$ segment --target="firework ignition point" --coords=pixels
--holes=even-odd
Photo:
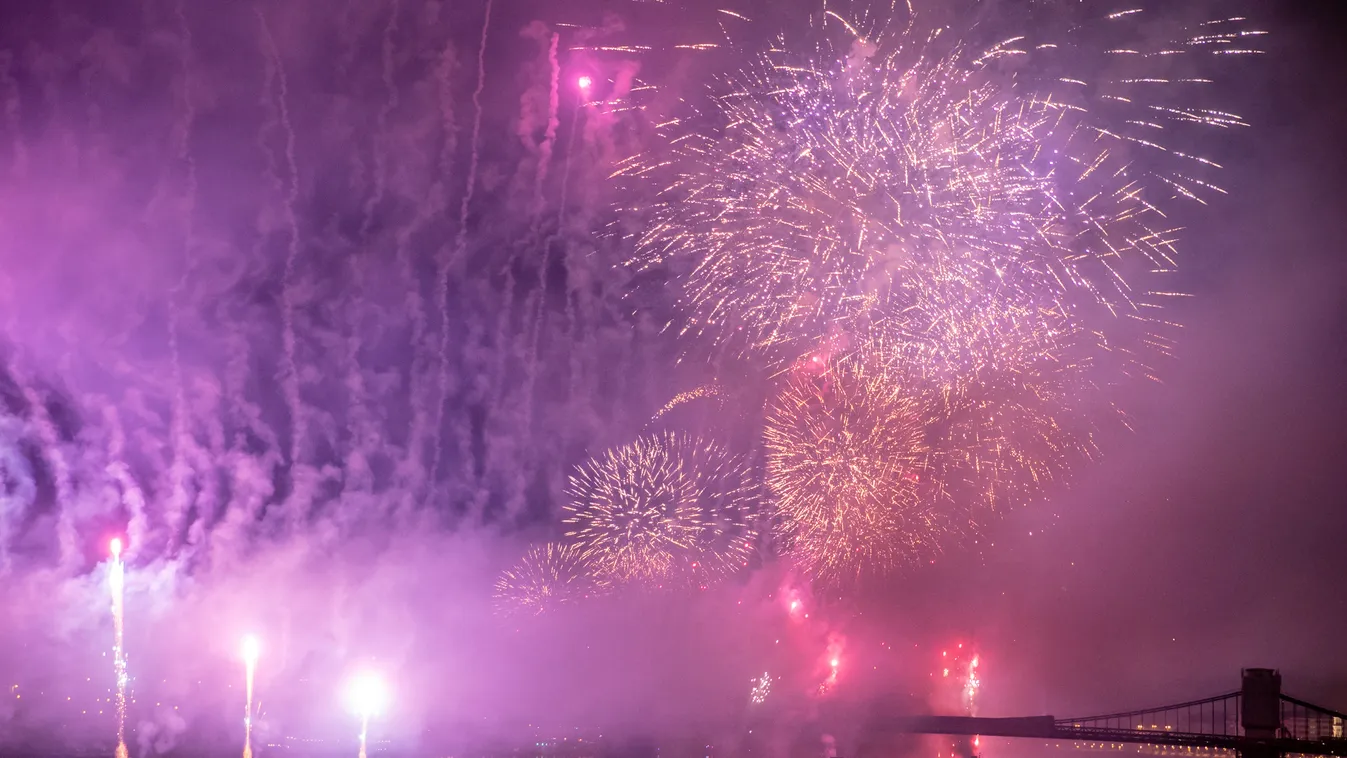
[[[347,690],[348,702],[356,714],[366,719],[378,714],[385,706],[387,698],[386,690],[382,681],[375,675],[371,673],[363,673],[351,680]]]
[[[242,641],[242,654],[245,661],[250,665],[255,664],[259,657],[260,651],[260,640],[254,635],[245,635]]]

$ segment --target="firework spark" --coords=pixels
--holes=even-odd
[[[964,690],[964,699],[967,704],[966,709],[970,715],[977,715],[977,697],[981,684],[979,673],[980,656],[975,653],[969,663],[967,674],[967,679]]]
[[[116,695],[117,737],[116,758],[127,758],[128,752],[125,742],[126,692],[128,682],[127,665],[123,644],[124,638],[124,587],[125,581],[124,564],[121,558],[122,542],[119,538],[113,538],[110,543],[110,550],[112,561],[109,586],[110,590],[114,625],[114,667],[117,688]]]
[[[881,366],[891,381],[904,387],[919,401],[926,417],[925,437],[932,451],[928,475],[933,489],[950,501],[988,508],[1028,501],[1070,470],[1072,463],[1093,458],[1097,452],[1091,432],[1097,427],[1096,418],[1080,400],[1087,395],[1087,386],[1068,380],[1070,372],[1056,368],[1041,369],[1024,363],[1011,370],[984,369],[952,383],[931,378],[932,356],[900,344],[874,340],[848,354],[850,360]]]
[[[1127,280],[1174,269],[1173,233],[1158,205],[1176,194],[1190,198],[1218,187],[1179,172],[1216,165],[1179,151],[1165,151],[1182,169],[1152,172],[1133,165],[1128,147],[1162,148],[1127,118],[1115,127],[1102,111],[1126,105],[1147,112],[1147,120],[1218,127],[1243,124],[1236,115],[1166,106],[1133,90],[1155,77],[1136,76],[1096,81],[1092,101],[1082,102],[1080,79],[1056,76],[1038,82],[1023,66],[1008,73],[1000,61],[1014,57],[1050,58],[1058,46],[1015,38],[981,49],[907,23],[864,33],[831,12],[822,39],[797,49],[814,49],[814,56],[793,54],[779,44],[748,68],[726,77],[705,119],[668,119],[669,151],[638,157],[618,169],[616,176],[654,184],[660,197],[635,236],[634,268],[678,270],[677,293],[688,318],[684,331],[703,333],[782,364],[839,332],[858,335],[893,334],[936,359],[924,367],[945,377],[974,376],[985,366],[1011,371],[1020,362],[1040,363],[1079,343],[1081,317],[1099,310],[1158,326],[1146,309],[1164,300],[1163,289]],[[1114,350],[1120,361],[1146,375],[1150,368],[1129,353]],[[1147,49],[1137,60],[1161,66],[1172,57]],[[711,121],[724,128],[690,132],[685,124]]]
[[[256,665],[260,652],[260,644],[258,638],[252,635],[247,635],[243,640],[242,649],[245,666],[245,684],[246,694],[245,717],[245,744],[243,752],[243,758],[252,758],[251,736],[254,683]]]
[[[862,25],[828,10],[807,45],[779,42],[745,68],[721,78],[703,109],[659,121],[664,146],[621,164],[613,176],[657,198],[631,211],[641,222],[619,224],[633,249],[632,269],[666,274],[685,319],[670,326],[765,363],[791,377],[768,422],[769,480],[787,549],[817,575],[853,576],[867,563],[881,572],[935,548],[942,530],[974,527],[973,506],[1030,500],[1078,458],[1092,457],[1095,409],[1112,403],[1087,401],[1125,377],[1156,378],[1157,364],[1171,354],[1174,325],[1156,315],[1175,290],[1165,282],[1177,268],[1176,230],[1165,214],[1167,203],[1224,191],[1204,177],[1217,163],[1158,143],[1155,134],[1245,125],[1234,113],[1174,103],[1210,81],[1173,74],[1176,56],[1198,52],[1245,53],[1251,32],[1239,18],[1205,22],[1174,40],[1107,45],[1100,40],[1133,34],[1145,13],[1114,14],[1076,25],[1057,42],[1008,35],[992,45],[975,44],[911,16],[894,22],[868,12]],[[834,385],[825,372],[848,355],[881,367]],[[1062,76],[1061,67],[1093,65],[1108,74]],[[864,415],[897,413],[882,433]],[[870,395],[889,410],[851,408]]]
[[[717,384],[712,383],[700,386],[688,391],[678,393],[656,412],[651,418],[652,423],[679,407],[695,400],[706,398],[712,398],[724,403],[724,393]]]
[[[844,644],[843,638],[836,634],[830,634],[826,650],[827,675],[819,688],[819,694],[827,694],[833,691],[836,687],[838,680]]]
[[[935,691],[932,705],[938,712],[968,716],[978,716],[978,696],[981,685],[980,670],[981,658],[972,644],[957,643],[942,650],[938,665]],[[980,737],[975,736],[952,739],[951,755],[977,756]]]
[[[850,582],[868,573],[883,574],[933,552],[949,528],[924,480],[930,468],[931,451],[926,441],[927,420],[921,403],[883,371],[857,361],[841,361],[823,376],[793,375],[771,406],[764,433],[767,452],[766,477],[777,528],[788,555],[803,569],[823,582]]]
[[[755,680],[750,695],[750,702],[755,705],[762,705],[770,694],[772,685],[772,679],[769,672],[764,672],[761,676]]]
[[[606,593],[612,584],[599,570],[590,553],[578,545],[547,544],[531,547],[515,567],[503,573],[495,585],[496,608],[502,615],[539,615]]]
[[[725,575],[746,565],[757,535],[751,516],[756,491],[743,460],[719,446],[675,433],[639,437],[635,442],[605,452],[580,467],[571,478],[568,491],[573,501],[567,506],[568,537],[588,551],[616,578],[661,584],[672,581],[705,582]]]

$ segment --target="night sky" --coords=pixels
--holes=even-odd
[[[834,706],[782,695],[782,715],[847,738],[874,698],[895,692],[919,709],[939,706],[930,681],[941,648],[963,641],[982,655],[981,716],[1078,715],[1178,702],[1237,689],[1240,667],[1279,667],[1287,693],[1340,710],[1347,708],[1346,510],[1340,472],[1347,455],[1346,175],[1347,72],[1327,4],[1185,3],[1173,15],[1250,15],[1267,53],[1214,68],[1217,99],[1252,127],[1213,132],[1193,147],[1220,164],[1224,194],[1180,207],[1183,297],[1165,316],[1184,325],[1161,380],[1122,388],[1132,428],[1102,428],[1098,455],[1030,504],[986,519],[981,534],[954,543],[934,562],[853,592],[815,592],[768,555],[744,575],[703,592],[636,593],[523,623],[492,614],[492,583],[529,545],[560,537],[567,475],[588,457],[638,436],[673,395],[726,377],[760,399],[770,380],[662,327],[678,314],[667,298],[633,299],[621,241],[607,231],[622,197],[611,168],[655,139],[607,110],[581,110],[575,79],[591,75],[616,96],[647,80],[665,107],[816,9],[808,0],[727,4],[756,19],[714,54],[668,50],[718,34],[717,6],[674,2],[496,0],[481,58],[482,1],[210,3],[136,2],[8,4],[0,14],[0,677],[0,747],[110,751],[113,739],[107,539],[127,538],[127,644],[135,701],[126,720],[132,756],[233,748],[242,704],[237,642],[245,631],[261,635],[259,744],[301,734],[331,740],[355,731],[338,692],[349,671],[367,665],[387,673],[395,702],[374,733],[415,746],[429,728],[520,741],[575,726],[614,733],[723,735],[766,665],[797,686],[837,644],[845,662]],[[756,456],[754,413],[721,414],[704,404],[673,418],[695,432],[716,429]],[[971,18],[1016,18],[1027,0],[964,3]],[[549,130],[548,41],[559,33],[557,122]],[[780,609],[797,592],[815,615],[793,627]],[[572,51],[590,45],[649,45],[638,53]]]

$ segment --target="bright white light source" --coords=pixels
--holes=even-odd
[[[587,76],[580,76],[577,82],[580,89],[585,90],[589,89],[593,83],[592,77]]]
[[[250,665],[254,665],[259,657],[260,651],[260,640],[254,635],[245,635],[242,641],[242,654],[246,663]]]
[[[375,674],[366,672],[359,675],[352,679],[347,688],[348,701],[355,712],[364,718],[368,718],[379,713],[386,706],[387,694],[383,683]]]

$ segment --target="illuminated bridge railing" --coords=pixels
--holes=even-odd
[[[1286,695],[1281,695],[1281,721],[1283,736],[1293,739],[1315,741],[1347,739],[1344,729],[1347,715],[1324,708]]]
[[[1202,738],[1202,744],[1209,744],[1212,737],[1241,737],[1242,733],[1239,722],[1241,693],[1235,692],[1218,696],[1150,709],[1093,716],[1055,720],[1055,726],[1061,735],[1079,734],[1083,740],[1139,741],[1147,732],[1155,734],[1168,744],[1187,744],[1185,737]]]
[[[1014,737],[1083,743],[1124,743],[1162,748],[1200,748],[1235,751],[1243,755],[1318,755],[1347,757],[1346,715],[1280,694],[1279,723],[1275,736],[1249,736],[1241,726],[1242,694],[1238,692],[1156,708],[1068,719],[1056,719],[1050,716],[997,719],[953,716],[902,717],[883,719],[885,729],[908,733],[951,734]]]
[[[1265,743],[1284,754],[1347,756],[1347,739],[1343,733],[1347,715],[1285,695],[1280,696],[1280,725],[1276,738],[1269,740],[1256,740],[1246,735],[1240,721],[1242,693],[1234,692],[1219,696],[1151,709],[1053,721],[1058,738],[1082,742],[1120,742],[1183,747],[1200,747],[1243,751]]]
[[[1245,737],[1239,718],[1241,711],[1241,693],[1235,692],[1219,696],[1151,709],[1078,718],[1055,720],[1056,727],[1063,735],[1076,733],[1089,740],[1125,738],[1127,742],[1142,739],[1149,733],[1166,744],[1184,744],[1188,738]],[[1280,724],[1278,738],[1311,742],[1344,739],[1344,726],[1346,715],[1282,694],[1280,705]]]

